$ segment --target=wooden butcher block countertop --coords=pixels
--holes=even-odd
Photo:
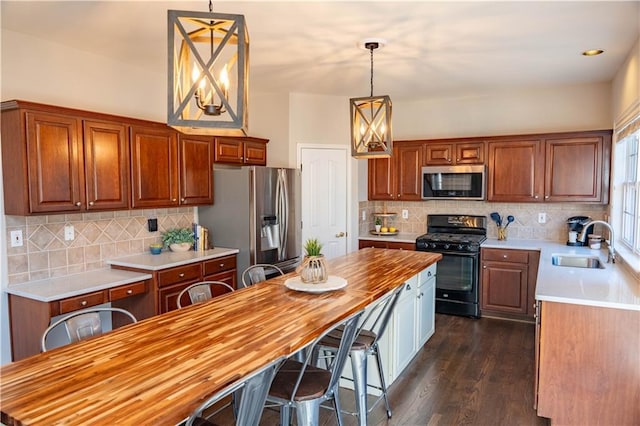
[[[181,422],[209,395],[280,358],[294,353],[312,341],[329,326],[357,312],[440,259],[441,254],[368,248],[328,261],[329,273],[346,279],[348,283],[344,289],[316,294],[291,290],[282,285],[293,273],[224,295],[205,303],[170,312],[129,325],[90,340],[58,348],[2,367],[1,419],[4,424],[72,424],[76,425],[103,424],[169,425]]]

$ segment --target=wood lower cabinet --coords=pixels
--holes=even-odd
[[[132,307],[132,312],[138,318],[146,318],[153,315],[157,315],[177,309],[177,296],[186,287],[196,282],[203,281],[223,281],[235,289],[237,285],[236,254],[217,258],[193,262],[183,265],[154,271],[141,268],[137,268],[115,265],[110,266],[115,269],[121,269],[152,274],[151,286],[153,298],[149,298],[145,306]]]
[[[396,200],[417,201],[421,200],[421,168],[423,164],[423,156],[424,148],[422,143],[404,142],[398,142],[394,145],[392,158],[368,159],[368,199],[373,200]]]
[[[268,140],[264,139],[248,137],[215,137],[215,144],[214,163],[241,165],[260,165],[265,166],[267,161],[267,146]]]
[[[378,240],[359,240],[359,249],[371,247],[376,248],[394,249],[405,250],[415,250],[415,243],[403,242],[398,242]]]
[[[535,287],[539,257],[538,251],[486,248],[481,248],[481,310],[483,315],[492,315],[528,319],[533,319],[535,311],[534,307]]]
[[[541,301],[539,305],[539,318],[537,323],[536,356],[536,377],[537,414],[551,419],[551,424],[575,425],[597,424],[610,425],[636,425],[640,419],[640,358],[640,311]]]
[[[41,336],[49,325],[52,318],[61,315],[110,302],[113,307],[120,307],[132,311],[137,307],[143,308],[147,303],[147,299],[151,285],[150,280],[143,280],[108,289],[95,291],[75,296],[49,302],[44,302],[13,294],[8,294],[9,316],[11,324],[11,342],[12,360],[16,361],[41,352]],[[120,325],[122,318],[114,315],[112,319],[114,328]],[[137,319],[145,318],[135,315]]]
[[[127,209],[129,205],[128,144],[126,126],[115,121],[86,118],[74,111],[20,101],[2,102],[2,147],[5,213],[15,215],[24,215],[46,213],[81,212],[95,210]]]
[[[592,131],[493,138],[488,141],[488,161],[487,200],[501,202],[557,202],[608,203],[609,192],[611,143],[611,131]]]

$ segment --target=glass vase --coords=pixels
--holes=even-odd
[[[296,272],[300,274],[301,280],[305,283],[322,283],[328,281],[328,274],[324,255],[320,255],[316,256],[305,256],[301,265],[296,268]]]

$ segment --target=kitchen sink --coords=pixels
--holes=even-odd
[[[598,257],[590,256],[584,256],[566,255],[556,254],[552,256],[552,264],[556,266],[576,267],[580,268],[601,269],[605,269]]]

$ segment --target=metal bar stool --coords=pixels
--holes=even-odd
[[[266,280],[267,276],[274,275],[284,275],[284,273],[278,266],[270,264],[255,264],[250,266],[244,270],[241,276],[242,284],[245,288],[250,286]]]
[[[46,341],[49,335],[54,329],[63,324],[70,344],[96,336],[104,333],[103,324],[100,318],[100,312],[119,313],[127,317],[133,323],[137,322],[135,316],[128,311],[120,308],[96,307],[82,310],[76,311],[52,323],[43,333],[41,339],[41,346],[42,352],[46,352],[49,348],[47,346]]]
[[[363,312],[359,312],[331,326],[311,344],[303,362],[291,358],[285,361],[273,379],[267,398],[267,403],[274,403],[280,406],[280,425],[290,425],[291,407],[296,409],[297,425],[316,426],[319,422],[319,410],[323,402],[332,401],[337,418],[338,424],[342,426],[342,420],[338,394],[340,376],[356,334],[358,320]],[[326,369],[321,368],[313,365],[314,351],[315,346],[325,337],[340,326],[342,331],[337,351]]]
[[[383,399],[385,403],[388,418],[393,417],[387,395],[387,388],[384,376],[378,342],[384,333],[404,286],[399,286],[377,303],[363,318],[349,353],[351,360],[354,388],[354,392],[356,399],[357,413],[346,412],[350,414],[357,415],[360,425],[366,426],[368,413]],[[326,336],[318,345],[318,349],[334,356],[340,343],[342,329],[338,329]],[[375,358],[381,387],[367,383],[367,360],[372,354]],[[382,393],[368,409],[367,392],[368,386],[378,390]]]
[[[183,308],[182,299],[184,295],[188,293],[190,302],[192,304],[201,303],[210,299],[213,297],[212,288],[218,288],[222,290],[221,292],[216,292],[216,295],[223,294],[229,292],[233,292],[235,289],[226,283],[219,281],[201,281],[203,282],[198,282],[191,285],[182,290],[179,294],[176,302],[178,308]]]

